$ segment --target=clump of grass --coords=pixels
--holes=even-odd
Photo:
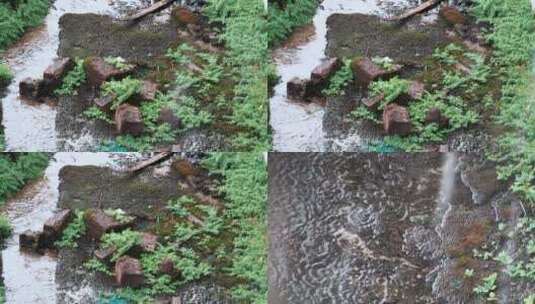
[[[379,109],[383,109],[386,105],[394,101],[402,94],[408,92],[410,81],[400,78],[396,76],[388,80],[381,80],[375,81],[370,84],[370,92],[372,96],[377,96],[381,94],[385,94],[383,100],[379,106]]]
[[[77,248],[78,246],[77,241],[85,234],[87,229],[84,216],[85,216],[85,212],[80,210],[76,210],[74,219],[65,229],[60,240],[56,242],[56,246],[63,248]]]
[[[212,115],[205,111],[199,109],[199,102],[192,97],[187,96],[183,96],[179,102],[172,105],[172,109],[174,110],[178,117],[180,117],[184,125],[184,128],[187,129],[197,128],[203,125],[209,124],[212,120]]]
[[[90,271],[96,272],[100,272],[110,276],[114,275],[113,274],[108,268],[106,264],[105,264],[101,261],[95,258],[91,258],[83,264],[86,269]]]
[[[474,292],[479,295],[483,297],[488,301],[495,301],[497,300],[495,291],[496,291],[497,286],[496,288],[497,273],[492,273],[492,274],[488,276],[483,279],[482,284],[474,288]]]
[[[136,218],[133,216],[128,215],[125,211],[119,208],[117,209],[105,209],[104,212],[107,215],[111,217],[120,223],[124,224],[130,222]]]
[[[140,93],[142,88],[142,83],[140,80],[132,78],[129,76],[121,80],[114,80],[108,81],[102,84],[101,88],[102,88],[103,95],[108,96],[110,95],[113,96],[113,101],[111,107],[112,110],[114,110],[129,99],[136,94]]]
[[[176,71],[175,85],[182,91],[187,90],[189,94],[161,96],[162,99],[174,99],[178,102],[168,102],[166,103],[181,119],[184,125],[183,129],[187,130],[211,123],[212,119],[212,114],[201,109],[199,99],[208,98],[215,85],[220,81],[224,71],[219,63],[217,57],[210,54],[195,52],[193,48],[187,44],[182,44],[177,48],[168,50],[167,56],[177,64],[182,65],[197,60],[202,60],[205,64],[199,74],[197,75],[189,71]]]
[[[6,302],[5,293],[5,287],[0,284],[0,303],[4,303]]]
[[[362,105],[361,105],[356,108],[350,113],[350,116],[358,120],[366,120],[371,121],[375,123],[379,123],[382,121],[381,120],[377,118],[377,114],[373,112],[366,107]]]
[[[388,71],[391,71],[395,66],[394,61],[389,57],[373,57],[372,60],[372,62],[384,69]]]
[[[120,57],[105,57],[104,60],[107,63],[112,65],[116,68],[123,71],[126,71],[131,69],[134,68],[134,65],[130,64],[128,64],[124,58]]]
[[[321,92],[329,97],[330,96],[343,95],[345,87],[353,80],[353,74],[351,68],[351,60],[346,59],[342,62],[344,63],[341,69],[339,70],[330,78],[328,87]]]
[[[89,119],[96,120],[100,120],[106,122],[113,125],[114,121],[110,118],[109,118],[107,114],[96,106],[91,106],[83,112],[83,115]]]
[[[76,63],[74,68],[64,77],[62,85],[57,89],[55,90],[55,94],[60,95],[69,96],[78,95],[77,89],[86,81],[86,74],[84,66],[84,61],[78,58],[74,60]]]
[[[224,26],[224,30],[221,35],[227,48],[227,61],[231,72],[229,73],[237,83],[233,90],[233,98],[229,101],[231,113],[227,119],[241,130],[232,140],[235,149],[242,149],[258,151],[264,151],[269,150],[270,142],[270,137],[267,126],[268,109],[267,96],[267,84],[266,80],[272,71],[268,63],[269,54],[268,49],[268,23],[265,18],[265,11],[262,1],[238,0],[209,0],[204,12],[212,22],[221,22]]]
[[[233,289],[232,295],[235,299],[244,300],[249,303],[267,303],[267,242],[266,238],[267,224],[266,212],[267,192],[267,177],[266,164],[261,153],[212,153],[203,163],[211,172],[221,174],[225,180],[221,189],[225,195],[228,209],[225,213],[227,220],[231,222],[237,234],[234,239],[233,248],[231,255],[232,265],[228,270],[231,275],[245,281]]]
[[[269,4],[268,19],[268,24],[267,28],[270,45],[272,45],[282,41],[297,27],[310,23],[319,3],[317,0],[289,0],[285,2],[285,7],[280,7],[274,4]]]
[[[18,154],[0,154],[0,205],[2,205],[7,198],[18,191],[30,180],[40,177],[48,164],[49,156],[44,153],[20,153]]]
[[[534,91],[532,85],[532,76],[529,71],[533,65],[532,58],[535,47],[535,20],[532,15],[530,2],[526,0],[519,1],[507,0],[503,1],[491,0],[481,0],[476,2],[472,13],[480,20],[488,22],[493,25],[493,30],[487,34],[487,38],[495,48],[495,60],[503,72],[501,76],[502,86],[501,91],[503,96],[498,104],[499,112],[496,118],[497,123],[507,128],[506,133],[497,140],[498,146],[493,152],[493,158],[500,162],[499,173],[500,178],[505,179],[512,178],[514,182],[512,189],[534,205],[535,201],[535,159],[532,154],[535,149],[535,121],[531,118],[535,117],[535,107],[533,101]]]
[[[13,74],[11,72],[9,68],[6,64],[0,62],[0,87],[3,86],[7,85],[13,78]]]
[[[115,247],[116,249],[112,257],[111,256],[111,261],[116,261],[122,256],[127,253],[130,249],[137,245],[141,243],[141,235],[139,232],[129,229],[119,232],[113,232],[107,233],[101,237],[101,245],[105,248]]]
[[[11,235],[12,229],[9,220],[5,215],[1,214],[0,215],[0,243]]]

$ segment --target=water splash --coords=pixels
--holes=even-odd
[[[455,189],[456,170],[458,159],[456,153],[451,152],[443,154],[442,175],[440,185],[440,193],[439,200],[437,204],[436,213],[436,217],[440,223],[444,217],[444,215],[451,206],[451,200],[453,196]]]

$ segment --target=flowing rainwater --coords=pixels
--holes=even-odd
[[[448,208],[450,207],[451,199],[455,190],[456,167],[457,165],[457,157],[455,153],[445,153],[443,156],[442,174],[440,188],[440,196],[439,200],[437,204],[437,218],[441,219],[444,215]]]
[[[371,13],[378,8],[375,1],[349,0],[325,0],[317,11],[313,21],[312,35],[305,43],[292,47],[284,46],[274,51],[274,56],[280,81],[274,89],[275,93],[270,102],[271,112],[271,125],[274,131],[273,144],[276,151],[294,152],[299,151],[324,151],[326,140],[322,124],[324,111],[320,105],[289,102],[286,95],[286,83],[294,77],[306,78],[325,56],[327,26],[326,21],[330,15],[338,13],[348,14],[353,13]]]
[[[327,46],[327,19],[334,14],[353,14],[358,13],[386,17],[394,15],[413,7],[415,3],[411,0],[392,0],[388,1],[376,0],[324,0],[316,12],[312,24],[299,28],[291,35],[289,39],[273,52],[273,57],[281,81],[274,88],[274,93],[270,100],[270,125],[273,130],[273,150],[283,152],[316,151],[344,151],[357,150],[363,141],[360,132],[354,130],[344,135],[335,135],[327,134],[324,124],[325,108],[317,103],[308,103],[291,101],[287,100],[286,83],[294,77],[303,78],[308,78],[311,71],[325,59],[325,53]],[[422,22],[435,22],[435,13],[423,15]]]
[[[45,221],[52,216],[57,207],[59,179],[58,174],[62,167],[69,165],[83,166],[87,165],[119,167],[113,162],[117,155],[105,153],[57,153],[46,170],[43,178],[33,184],[29,185],[15,197],[9,200],[4,209],[11,222],[13,229],[13,235],[6,241],[6,248],[2,251],[3,267],[3,274],[6,290],[6,297],[7,303],[18,303],[47,304],[56,303],[56,287],[55,283],[56,261],[54,257],[47,255],[37,255],[19,251],[19,235],[26,230],[40,231]]]
[[[108,0],[56,0],[45,20],[45,24],[29,32],[15,45],[6,51],[4,57],[14,74],[14,78],[7,90],[7,96],[0,101],[3,108],[3,122],[7,151],[56,151],[57,143],[55,124],[56,109],[53,105],[22,101],[19,96],[19,82],[28,77],[36,79],[41,77],[44,70],[54,61],[59,43],[59,26],[58,22],[61,16],[68,13],[89,13],[106,14],[116,16],[124,9],[140,2],[136,0],[116,1],[112,3]],[[93,142],[92,138],[88,135],[76,140],[87,142]]]

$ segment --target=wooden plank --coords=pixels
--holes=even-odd
[[[443,0],[429,0],[414,8],[409,10],[402,14],[398,16],[390,18],[389,20],[394,21],[404,21],[414,16],[415,15],[423,13],[428,11],[439,5]]]
[[[128,21],[135,21],[140,19],[144,17],[149,14],[156,13],[172,5],[176,0],[161,0],[146,8],[139,11],[133,15],[127,17],[121,20]]]
[[[126,171],[131,172],[137,172],[147,167],[162,161],[167,158],[168,158],[173,154],[170,152],[162,152],[157,154],[149,159],[142,161],[134,166],[130,168]]]

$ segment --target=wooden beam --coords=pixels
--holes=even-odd
[[[162,161],[170,157],[173,154],[170,152],[161,152],[146,160],[142,161],[134,166],[135,167],[128,168],[127,171],[132,173],[137,172],[147,167]]]
[[[414,16],[415,15],[423,13],[428,11],[434,8],[444,1],[445,0],[429,0],[414,8],[409,10],[402,14],[401,15],[390,18],[389,20],[394,21],[404,21]]]
[[[123,19],[121,20],[128,21],[136,21],[150,14],[156,13],[163,10],[168,7],[172,5],[176,0],[161,0],[148,7],[141,10],[134,14]]]

